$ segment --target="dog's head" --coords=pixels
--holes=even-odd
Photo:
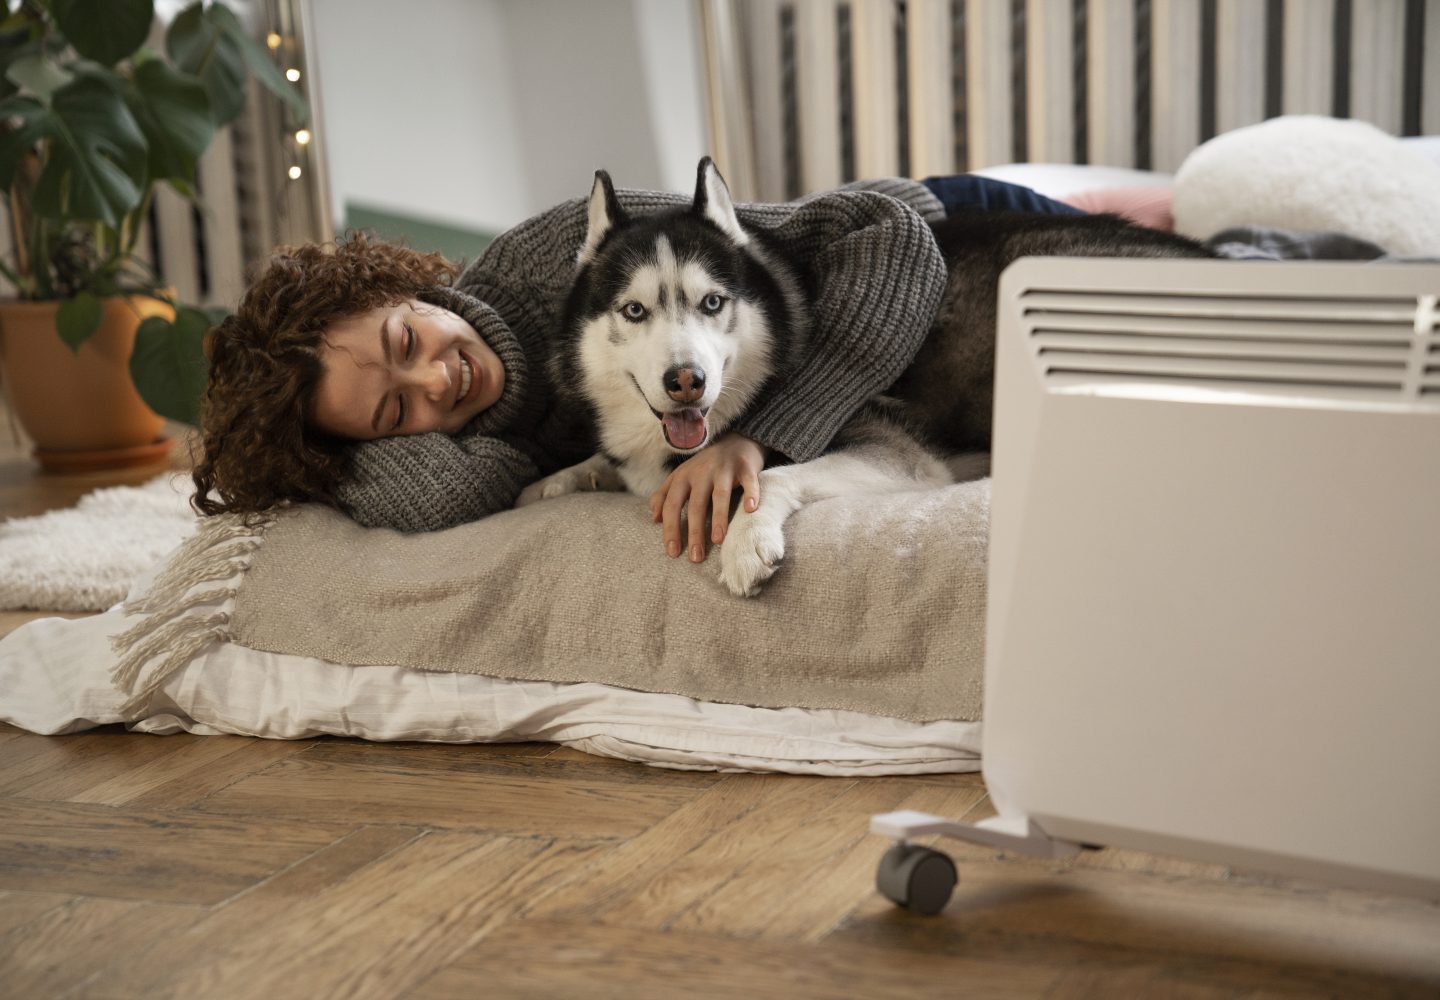
[[[577,379],[600,415],[602,444],[619,458],[660,444],[672,454],[688,455],[704,446],[741,412],[768,373],[773,325],[783,318],[784,297],[772,294],[773,283],[753,251],[752,238],[739,222],[727,186],[708,156],[700,162],[695,194],[690,207],[631,217],[620,204],[608,174],[597,171],[589,200],[587,233],[578,257],[580,268],[567,309],[569,335],[577,341],[566,355],[579,372],[554,372],[560,382]]]

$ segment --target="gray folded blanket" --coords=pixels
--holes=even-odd
[[[788,521],[786,564],[757,599],[733,598],[717,581],[718,560],[699,565],[666,557],[644,499],[627,495],[586,494],[563,497],[442,531],[412,535],[363,527],[329,508],[300,505],[259,526],[228,516],[208,518],[147,590],[126,605],[139,622],[117,641],[116,684],[138,704],[215,641],[344,664],[396,664],[418,670],[468,672],[513,679],[601,683],[704,700],[778,708],[842,709],[917,721],[979,719],[981,707],[990,480],[980,480],[890,496],[839,497],[803,508]]]

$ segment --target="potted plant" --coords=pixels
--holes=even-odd
[[[152,0],[7,0],[0,28],[0,188],[7,196],[13,253],[0,267],[17,300],[0,303],[0,364],[9,397],[43,464],[55,468],[152,460],[169,445],[157,439],[165,417],[193,424],[204,381],[203,335],[218,318],[210,311],[175,303],[160,278],[136,251],[157,187],[166,184],[194,203],[197,162],[218,129],[241,113],[250,74],[291,104],[303,119],[305,104],[263,47],[250,38],[233,12],[222,4],[197,0],[175,18],[164,33],[164,55],[145,47],[155,14]]]

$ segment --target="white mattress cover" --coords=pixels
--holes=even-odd
[[[707,702],[588,683],[566,684],[506,680],[459,673],[430,673],[389,666],[347,666],[301,657],[259,652],[228,643],[217,644],[168,681],[152,704],[134,718],[123,717],[108,674],[114,659],[108,638],[132,622],[116,608],[102,615],[72,620],[52,618],[29,622],[0,641],[0,719],[36,733],[63,734],[117,722],[144,733],[234,734],[286,739],[331,735],[386,741],[481,742],[552,741],[597,754],[675,768],[764,771],[832,775],[895,774],[978,771],[981,723],[957,721],[919,723],[836,710],[770,709]]]

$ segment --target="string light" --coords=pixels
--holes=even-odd
[[[285,39],[281,34],[272,31],[266,35],[266,44],[271,51],[278,51],[285,43]],[[296,130],[293,134],[294,141],[301,146],[306,146],[313,140],[313,133],[308,129],[302,128]],[[298,83],[302,75],[300,69],[292,67],[284,69],[284,74],[287,80],[292,83]],[[291,180],[299,180],[303,174],[303,167],[299,164],[293,164],[288,167],[287,174]]]

